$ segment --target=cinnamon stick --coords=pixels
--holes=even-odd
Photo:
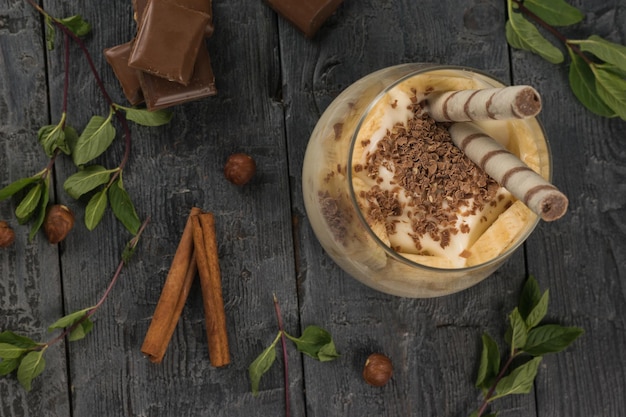
[[[436,122],[456,122],[513,119],[521,119],[536,116],[540,111],[542,105],[540,95],[533,87],[521,85],[498,88],[493,88],[474,90],[467,90],[449,91],[441,93],[434,93],[427,98],[426,111]]]
[[[196,252],[196,261],[201,282],[209,356],[212,365],[216,367],[224,366],[230,363],[230,357],[223,297],[216,238],[214,217],[212,213],[202,213],[192,217],[194,243]]]
[[[191,210],[165,282],[162,291],[141,349],[151,362],[158,363],[162,361],[178,321],[194,277],[196,273],[196,263],[194,259],[192,221],[192,217],[202,212],[199,208],[194,207]]]
[[[475,163],[494,179],[545,221],[552,221],[556,220],[564,215],[568,206],[568,199],[562,192],[529,167],[525,163],[472,123],[455,123],[449,127],[449,132],[454,143]]]

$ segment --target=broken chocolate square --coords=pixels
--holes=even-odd
[[[148,110],[156,110],[165,108],[206,97],[216,95],[217,91],[209,54],[205,46],[203,44],[198,54],[193,75],[187,86],[145,73],[140,73],[140,81],[146,104]]]
[[[124,94],[130,104],[135,105],[142,103],[144,100],[139,81],[137,70],[128,66],[128,60],[131,49],[131,42],[119,45],[104,50],[104,54],[107,61],[112,68],[115,75],[120,83]]]
[[[133,45],[128,62],[129,66],[159,77],[185,85],[189,83],[193,74],[197,56],[204,38],[204,31],[210,17],[205,13],[198,12],[168,1],[149,1],[142,17],[137,36]]]
[[[268,5],[284,18],[290,22],[303,33],[308,38],[313,37],[322,24],[332,15],[344,0],[265,0]]]

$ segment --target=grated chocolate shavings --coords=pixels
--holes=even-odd
[[[329,226],[329,228],[332,232],[335,240],[345,246],[347,243],[347,239],[349,231],[348,227],[352,220],[352,217],[349,211],[342,209],[339,199],[332,197],[328,191],[319,191],[318,196],[321,212]]]
[[[365,167],[359,166],[359,171],[365,169],[368,176],[380,184],[384,181],[379,174],[382,167],[394,173],[392,182],[405,190],[410,201],[401,204],[397,193],[374,186],[367,192],[368,214],[373,220],[385,221],[388,233],[395,233],[395,223],[390,217],[399,216],[404,210],[410,213],[412,237],[417,249],[421,251],[420,239],[427,234],[443,248],[450,245],[450,236],[459,233],[469,233],[470,227],[463,223],[457,228],[458,216],[474,215],[486,205],[496,201],[496,194],[500,186],[453,144],[448,131],[448,124],[436,122],[423,112],[422,106],[415,96],[409,108],[415,115],[404,124],[397,124],[378,142],[376,150],[367,156]]]

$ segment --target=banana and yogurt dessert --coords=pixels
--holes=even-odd
[[[307,149],[303,171],[303,188],[306,208],[313,228],[323,247],[342,268],[359,280],[381,291],[403,296],[424,297],[448,294],[472,285],[492,273],[524,239],[536,225],[538,217],[515,193],[499,184],[484,168],[492,157],[496,163],[506,154],[519,160],[523,166],[505,172],[508,177],[521,177],[522,189],[533,188],[532,197],[552,191],[553,186],[540,182],[549,177],[549,156],[542,130],[535,118],[517,118],[501,120],[489,110],[486,118],[470,114],[472,130],[456,129],[467,142],[481,135],[495,141],[500,148],[490,153],[482,165],[474,162],[456,145],[450,132],[455,122],[436,121],[431,117],[441,106],[427,100],[451,91],[475,90],[478,97],[484,89],[504,87],[489,77],[467,69],[447,68],[427,69],[408,64],[374,73],[351,86],[330,105],[317,125]],[[531,185],[521,175],[528,170],[538,177]],[[497,172],[504,170],[495,163]]]

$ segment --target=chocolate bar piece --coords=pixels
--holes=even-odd
[[[145,73],[139,73],[141,87],[145,98],[146,106],[148,110],[156,110],[168,107],[209,96],[217,95],[217,91],[209,54],[204,44],[198,54],[193,75],[190,82],[187,86]]]
[[[131,42],[119,45],[104,50],[104,54],[107,61],[112,68],[114,73],[121,85],[124,94],[130,104],[135,105],[142,103],[144,100],[140,85],[139,78],[137,70],[128,66],[128,60],[131,49]]]
[[[207,38],[211,37],[214,31],[213,17],[212,4],[212,0],[177,0],[176,3],[184,7],[197,11],[205,13],[209,16],[209,20],[205,28],[205,37]],[[138,24],[140,23],[149,0],[133,0],[134,19]]]
[[[320,27],[336,10],[344,0],[265,0],[270,7],[300,30],[308,38],[312,38]]]
[[[204,38],[204,31],[209,19],[207,14],[192,10],[167,1],[149,1],[143,14],[137,35],[130,54],[128,65],[133,68],[173,81],[186,85],[191,81],[197,56]]]

